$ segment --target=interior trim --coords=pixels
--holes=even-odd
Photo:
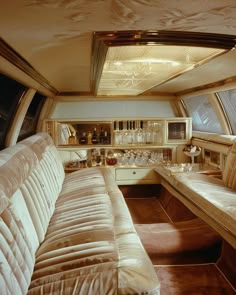
[[[102,47],[102,43],[106,46],[113,46],[136,45],[162,44],[175,45],[181,45],[206,47],[227,49],[231,49],[235,46],[236,42],[236,37],[232,35],[205,33],[196,32],[176,31],[155,30],[141,31],[129,30],[131,31],[114,31],[94,32],[94,38],[93,43],[95,47],[98,41]]]
[[[231,84],[233,83],[235,87],[236,81],[236,76],[234,76],[226,79],[220,80],[216,82],[211,83],[196,87],[177,92],[176,95],[184,97],[185,96],[187,96],[192,93],[196,93],[205,90],[214,89],[216,92],[216,89],[219,89],[227,85],[228,86],[230,82]]]
[[[54,87],[36,70],[35,70],[33,66],[28,62],[19,54],[11,47],[1,38],[0,39],[0,55],[12,64],[14,65],[36,81],[45,88],[51,92],[56,95],[59,91]]]

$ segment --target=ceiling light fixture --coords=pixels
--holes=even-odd
[[[125,31],[120,32],[95,32],[93,40],[92,65],[92,87],[97,96],[104,96],[125,95],[136,96],[154,87],[178,76],[234,48],[235,44],[235,37],[231,36],[215,34],[204,34],[184,32],[156,31]]]

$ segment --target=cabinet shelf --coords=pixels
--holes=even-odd
[[[157,119],[142,119],[129,121],[125,120],[101,121],[72,121],[46,120],[44,123],[44,131],[48,132],[53,138],[56,146],[69,147],[74,146],[80,148],[95,147],[111,147],[130,148],[137,147],[141,148],[146,147],[153,147],[177,144],[188,143],[192,136],[192,123],[191,118],[159,118]],[[93,143],[91,137],[94,130],[97,134],[97,138],[96,143]],[[86,140],[82,138],[86,136]]]
[[[156,173],[154,173],[154,168],[167,162],[175,163],[177,158],[177,150],[179,145],[185,144],[190,142],[192,135],[192,127],[190,118],[159,118],[157,119],[141,119],[129,121],[123,119],[108,121],[77,121],[45,120],[43,130],[50,133],[56,145],[61,158],[64,164],[66,173],[72,172],[87,167],[93,167],[97,165],[106,166],[110,167],[118,184],[143,184],[160,183]],[[109,143],[103,143],[99,142],[96,144],[80,143],[80,138],[85,132],[87,136],[90,131],[94,130],[95,127],[99,137],[102,128],[109,136]],[[132,159],[128,161],[124,158],[132,153],[136,157],[146,153],[150,158],[146,161],[145,160],[136,161]],[[107,158],[110,153],[117,159],[113,164],[108,165]],[[73,142],[68,137],[73,133],[76,137]],[[128,136],[137,136],[130,143]],[[101,158],[98,165],[99,155]]]

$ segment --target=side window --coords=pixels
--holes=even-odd
[[[221,127],[220,122],[213,108],[212,107],[207,95],[203,95],[199,96],[189,97],[182,100],[185,106],[188,113],[188,116],[192,117],[192,123],[193,131],[198,131],[223,134],[223,131]]]
[[[17,141],[23,140],[25,138],[31,135],[36,133],[36,129],[39,115],[43,105],[46,99],[46,97],[37,92],[36,92],[29,106],[25,117],[19,134]]]
[[[26,89],[27,88],[16,81],[9,78],[0,73],[0,149],[2,149],[6,146],[4,145],[6,136],[12,120],[16,112],[18,105],[23,94]]]
[[[217,94],[222,104],[229,121],[232,131],[233,134],[236,135],[236,116],[235,118],[236,110],[236,89],[231,89],[233,90],[230,90],[219,92]]]

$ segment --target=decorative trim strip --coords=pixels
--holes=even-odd
[[[235,46],[236,42],[236,36],[232,35],[219,34],[205,33],[194,32],[178,31],[169,31],[162,30],[158,31],[114,31],[94,32],[94,44],[96,45],[97,42],[101,42],[107,46],[113,46],[136,45],[153,45],[157,44],[174,45],[196,46],[205,47],[227,49],[231,49]]]
[[[236,76],[234,76],[226,79],[211,83],[192,88],[177,92],[176,94],[177,96],[181,96],[186,95],[191,93],[196,92],[203,90],[211,89],[224,86],[228,84],[229,83],[236,83]]]
[[[58,94],[58,90],[49,83],[37,70],[33,68],[33,66],[29,63],[19,54],[12,48],[1,38],[0,39],[0,55],[12,64],[14,65],[40,84],[41,85],[54,94]]]

